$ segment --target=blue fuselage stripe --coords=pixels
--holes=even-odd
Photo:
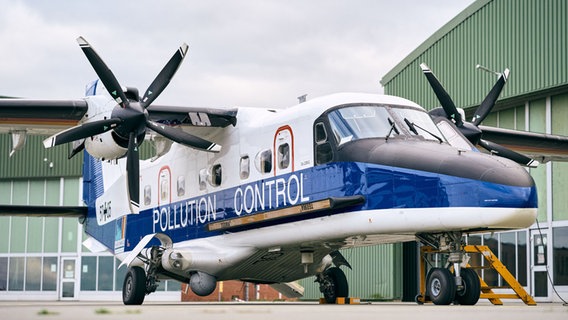
[[[208,223],[250,215],[332,197],[342,197],[358,195],[365,195],[366,202],[359,206],[338,211],[304,215],[292,218],[296,220],[310,219],[316,216],[341,213],[347,210],[369,210],[399,208],[477,207],[537,208],[536,187],[510,186],[429,172],[358,162],[339,162],[315,167],[275,177],[269,177],[265,179],[193,198],[141,211],[138,215],[127,215],[128,222],[123,224],[121,220],[104,226],[108,230],[104,232],[98,231],[99,240],[112,249],[117,241],[123,242],[125,251],[131,250],[143,236],[150,233],[161,232],[167,234],[175,242],[218,235],[222,231],[207,231],[206,227]],[[87,220],[87,229],[101,228],[97,224],[93,207]],[[274,224],[290,222],[285,219],[272,222]],[[259,227],[254,224],[240,230]],[[119,239],[124,234],[127,239]],[[128,230],[121,230],[126,225]]]

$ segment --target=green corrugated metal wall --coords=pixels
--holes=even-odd
[[[82,176],[82,154],[78,154],[71,160],[67,160],[68,152],[68,147],[65,145],[48,149],[44,148],[42,142],[45,137],[31,136],[27,137],[25,146],[11,157],[9,155],[11,148],[11,135],[4,134],[0,136],[0,179],[37,178]],[[50,169],[50,163],[54,164]]]
[[[428,64],[449,92],[457,106],[466,108],[479,105],[497,78],[491,74],[475,69],[476,64],[481,64],[492,70],[501,71],[508,67],[512,71],[509,80],[500,97],[503,100],[514,97],[568,85],[568,0],[478,0],[436,33],[407,57],[381,80],[386,94],[390,94],[405,97],[418,103],[429,109],[440,105],[418,66],[423,62]]]
[[[68,177],[76,177],[82,175],[82,167],[83,157],[82,152],[71,159],[67,159],[69,150],[67,145],[63,145],[48,149],[44,148],[42,141],[46,137],[34,136],[27,137],[25,146],[11,157],[9,157],[12,143],[10,135],[3,133],[0,137],[0,180],[6,179]],[[150,158],[152,151],[152,147],[150,143],[144,142],[141,147],[140,152],[142,159]],[[50,168],[50,163],[54,164]]]
[[[345,273],[349,284],[350,296],[368,300],[400,300],[402,296],[402,244],[389,244],[351,249],[341,250],[341,252],[354,269],[351,270],[346,267],[341,267]],[[315,277],[310,277],[299,282],[305,289],[303,300],[314,300],[318,299],[322,296],[319,290],[319,284],[314,282]]]

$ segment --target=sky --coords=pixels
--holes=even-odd
[[[280,108],[295,105],[299,96],[307,94],[309,98],[339,92],[359,92],[382,93],[381,78],[436,31],[471,4],[473,0],[244,0],[161,0],[120,1],[116,0],[53,0],[47,1],[25,0],[0,0],[0,95],[38,99],[75,99],[83,97],[85,85],[97,77],[75,40],[81,35],[93,46],[123,86],[137,87],[142,94],[181,44],[189,44],[189,53],[168,87],[154,103],[201,107],[234,107],[239,106]]]

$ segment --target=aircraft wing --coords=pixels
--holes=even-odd
[[[20,99],[0,99],[0,133],[7,133],[20,130],[25,130],[27,134],[38,135],[51,135],[75,125],[87,113],[88,107],[87,103],[84,99],[72,100],[42,100]]]
[[[481,138],[489,140],[505,147],[526,155],[540,162],[555,161],[568,161],[568,137],[564,136],[530,132],[492,127],[484,126],[479,126],[483,133]]]
[[[229,125],[236,125],[237,119],[237,109],[224,109],[172,106],[156,105],[152,105],[147,109],[151,120],[165,124],[174,125],[182,125],[204,127],[225,127]]]
[[[88,111],[88,103],[86,99],[66,100],[11,99],[0,99],[0,133],[9,133],[15,131],[22,130],[31,135],[52,135],[76,125]],[[236,122],[237,109],[230,109],[151,105],[148,109],[150,120],[169,125],[174,125],[208,127],[225,127],[231,124],[235,126]]]

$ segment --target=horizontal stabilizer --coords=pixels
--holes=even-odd
[[[62,206],[18,205],[0,205],[0,216],[19,216],[42,217],[72,217],[85,218],[87,214],[87,207],[81,206]]]

